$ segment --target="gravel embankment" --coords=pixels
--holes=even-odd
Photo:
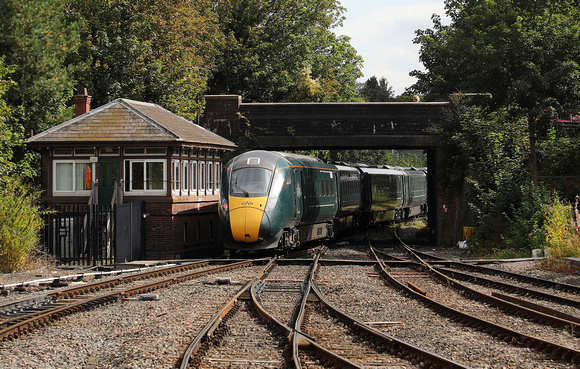
[[[377,328],[395,337],[468,366],[475,368],[569,368],[571,364],[555,362],[527,348],[522,348],[497,340],[486,334],[464,326],[441,316],[424,306],[416,300],[408,298],[386,286],[378,278],[366,273],[374,271],[368,267],[354,266],[327,266],[320,269],[319,278],[333,283],[322,283],[321,287],[326,296],[341,309],[365,322],[383,322]]]
[[[219,285],[214,283],[217,276],[230,278],[235,282],[245,283],[263,267],[250,267],[199,278],[156,291],[161,298],[157,301],[125,301],[64,317],[53,325],[45,327],[11,342],[0,343],[0,368],[170,368],[175,366],[185,348],[209,320],[242,286],[237,283]]]
[[[124,301],[65,317],[53,324],[11,342],[0,342],[0,368],[174,368],[185,348],[209,320],[262,266],[256,266],[203,277],[155,291],[161,298],[157,301]],[[571,364],[550,361],[543,355],[523,347],[518,347],[494,339],[488,335],[441,317],[415,300],[406,297],[386,286],[376,276],[371,266],[322,266],[317,277],[324,294],[340,308],[363,321],[388,323],[376,327],[398,338],[474,368],[546,368],[551,369],[570,368]],[[540,269],[537,261],[492,264],[492,267],[576,285],[580,285],[579,276],[562,274]],[[326,258],[366,260],[370,256],[363,247],[344,247],[330,250]],[[45,274],[75,274],[70,271],[45,270],[41,273],[6,275],[0,275],[0,285],[37,279]],[[269,279],[278,279],[280,284],[292,284],[304,275],[306,268],[289,273],[289,267],[276,269]],[[0,302],[42,293],[36,290],[23,293],[12,291],[0,298]],[[234,283],[222,285],[214,283],[217,276],[231,278]],[[448,259],[469,259],[468,255],[459,255],[452,249]],[[435,294],[439,286],[426,286]],[[569,337],[577,347],[579,338]],[[268,303],[276,303],[274,294]]]

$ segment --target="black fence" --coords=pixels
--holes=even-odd
[[[115,263],[116,238],[115,233],[115,210],[112,206],[99,204],[83,205],[78,205],[55,205],[45,206],[49,211],[44,217],[44,227],[41,233],[41,243],[44,252],[53,255],[61,264],[70,265],[93,266]]]

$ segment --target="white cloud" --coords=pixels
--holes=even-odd
[[[368,0],[364,2],[358,1],[340,1],[347,8],[346,19],[342,28],[335,30],[339,34],[348,35],[351,39],[351,43],[364,59],[364,80],[374,75],[378,77],[385,77],[397,94],[403,93],[405,88],[411,86],[416,80],[409,76],[409,72],[416,69],[423,70],[423,66],[418,59],[420,47],[412,42],[415,36],[414,30],[432,28],[431,17],[433,13],[444,16],[444,1],[423,0],[392,1],[386,6],[384,1]]]

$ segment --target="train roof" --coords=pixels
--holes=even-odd
[[[275,170],[281,163],[278,162],[281,160],[285,161],[290,165],[304,165],[309,166],[311,162],[319,165],[325,162],[317,158],[299,154],[273,151],[259,150],[252,150],[236,156],[228,165],[234,170],[248,166],[258,166],[272,170]]]

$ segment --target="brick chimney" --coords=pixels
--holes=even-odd
[[[90,105],[91,97],[87,93],[87,88],[79,88],[77,92],[73,97],[73,99],[75,106],[75,117],[82,115],[90,111]]]

